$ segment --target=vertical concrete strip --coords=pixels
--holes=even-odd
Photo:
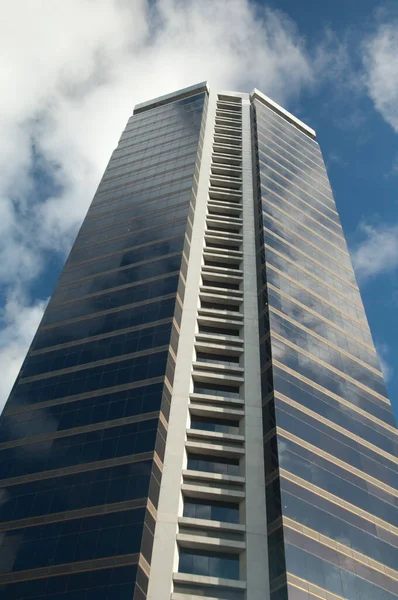
[[[188,412],[189,394],[191,390],[191,376],[199,297],[199,292],[206,220],[206,216],[217,94],[210,92],[208,103],[207,118],[204,135],[204,141],[198,186],[197,198],[185,292],[184,305],[182,316],[169,422],[155,533],[147,600],[169,600],[172,589],[172,575],[178,568],[178,553],[176,539],[178,528],[178,518],[182,513],[181,487],[185,456],[185,446]]]
[[[247,546],[246,555],[247,600],[266,600],[270,599],[269,586],[267,531],[265,493],[265,478],[263,452],[262,410],[261,391],[261,372],[259,346],[257,288],[254,216],[253,163],[251,133],[250,98],[247,94],[242,99],[243,183],[243,252],[244,294],[244,371],[245,425],[244,429],[245,441],[245,464],[246,492],[245,507],[246,541]]]

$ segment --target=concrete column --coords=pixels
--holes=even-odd
[[[182,471],[185,466],[185,445],[188,414],[189,395],[191,390],[191,376],[199,297],[199,291],[206,220],[206,213],[210,172],[217,94],[210,92],[208,100],[207,117],[204,135],[204,141],[198,186],[196,206],[184,300],[169,422],[155,533],[147,600],[169,600],[172,589],[172,575],[178,568],[178,551],[176,541],[178,526],[178,517],[182,515],[182,498],[181,493]]]
[[[263,452],[263,444],[261,386],[261,374],[259,344],[257,290],[256,258],[254,216],[253,164],[251,134],[250,101],[248,95],[243,95],[242,103],[243,213],[244,326],[244,380],[245,416],[244,420],[246,496],[244,506],[246,530],[246,556],[247,600],[266,600],[270,598],[269,585],[267,531],[265,493],[265,478]]]

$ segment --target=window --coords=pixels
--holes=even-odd
[[[234,554],[230,554],[218,552],[211,552],[181,548],[179,560],[179,572],[229,579],[239,580],[239,556]]]
[[[237,305],[230,305],[223,303],[209,302],[201,300],[201,308],[205,309],[222,310],[237,312],[239,312],[239,306]]]
[[[234,365],[239,365],[239,356],[227,355],[221,355],[201,352],[197,352],[196,357],[197,362],[214,363],[223,363],[227,365],[236,364]]]
[[[238,337],[239,335],[239,330],[226,328],[224,327],[216,327],[204,325],[199,325],[199,333],[208,333],[214,335],[233,336]]]
[[[190,429],[198,429],[208,431],[224,433],[239,434],[239,421],[235,420],[220,419],[209,417],[200,417],[193,415],[191,419]]]
[[[184,505],[183,516],[192,518],[218,521],[239,524],[239,507],[238,503],[221,502],[198,499],[192,499],[186,498],[184,501]]]
[[[235,290],[239,290],[239,284],[235,284],[231,283],[228,280],[227,282],[213,281],[203,279],[203,286],[207,286],[226,289]]]
[[[188,457],[188,463],[187,468],[190,470],[220,474],[232,476],[239,476],[239,459],[232,458],[216,457],[202,455],[190,454]]]
[[[214,383],[207,383],[201,382],[199,383],[194,383],[194,393],[204,394],[224,397],[235,398],[239,398],[239,387],[225,385]]]

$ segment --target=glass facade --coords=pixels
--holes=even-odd
[[[110,160],[0,419],[0,598],[6,600],[177,600],[200,597],[223,600],[391,600],[398,597],[397,430],[320,149],[311,130],[257,91],[250,94],[209,91],[205,83],[137,106]]]
[[[319,146],[311,136],[259,99],[253,101],[254,146],[257,165],[257,214],[258,282],[262,371],[264,450],[269,541],[269,560],[272,600],[331,598],[390,600],[398,596],[397,438],[392,411],[369,329]]]
[[[0,597],[5,600],[63,600],[142,599],[146,597],[155,522],[186,277],[207,102],[206,88],[199,86],[188,95],[146,110],[135,110],[111,158],[12,391],[0,421]]]

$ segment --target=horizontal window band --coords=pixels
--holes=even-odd
[[[136,174],[138,175],[150,168],[160,168],[159,172],[163,172],[173,165],[175,160],[181,161],[183,160],[190,160],[196,156],[197,144],[192,142],[181,147],[174,145],[174,147],[162,150],[161,147],[152,153],[141,157],[135,153],[125,153],[122,161],[120,156],[112,157],[107,166],[103,176],[102,181],[109,181],[114,179],[127,173]]]
[[[159,208],[159,203],[162,199],[155,199],[143,203],[133,204],[118,210],[112,211],[112,218],[116,215],[121,215],[125,212],[124,218],[110,222],[109,216],[103,215],[99,215],[95,218],[87,220],[77,236],[83,238],[89,235],[93,235],[97,232],[103,232],[131,220],[132,221],[144,221],[150,218],[151,216],[156,217],[169,214],[167,213],[172,209],[178,212],[187,206],[187,199],[183,197],[182,192],[177,195],[167,195],[162,198],[165,200],[175,200],[175,202],[171,202],[163,208]],[[145,206],[153,209],[142,212],[137,215],[135,209]],[[96,220],[102,220],[104,223],[97,225]],[[187,192],[191,191],[188,188]],[[90,227],[91,223],[94,226]]]
[[[158,160],[155,164],[151,164],[148,160],[146,165],[139,164],[138,159],[129,164],[121,164],[111,169],[106,169],[100,182],[103,185],[115,182],[120,178],[124,178],[128,176],[134,177],[135,181],[139,182],[146,179],[152,175],[155,177],[159,175],[167,174],[176,170],[176,168],[194,166],[193,162],[196,156],[192,149],[185,154],[174,152],[170,152],[175,155],[165,160]],[[167,155],[164,152],[163,156]]]
[[[271,165],[265,165],[267,168],[267,172],[262,172],[260,166],[260,182],[262,178],[268,179],[284,190],[288,191],[288,193],[296,199],[312,206],[312,205],[309,201],[310,198],[315,204],[314,209],[317,205],[322,206],[323,210],[328,210],[335,218],[339,218],[337,210],[326,204],[314,196],[309,192],[297,186],[292,187],[292,182],[270,166]],[[294,192],[296,188],[306,196],[303,198]],[[279,177],[283,180],[280,182],[275,180],[275,176]],[[261,181],[261,188],[265,184]]]
[[[158,127],[160,132],[159,139],[166,138],[175,131],[191,131],[190,136],[198,136],[202,120],[202,110],[203,102],[199,103],[197,99],[196,101],[182,106],[180,103],[176,103],[180,110],[180,116],[174,109],[172,112],[173,105],[164,106],[163,110],[159,108],[153,108],[149,114],[142,113],[141,110],[139,114],[135,113],[129,118],[128,122],[119,139],[118,145],[114,151],[115,153],[127,135],[129,139],[137,139],[139,144],[145,142],[146,136],[156,132]]]
[[[145,421],[155,419],[160,417],[159,411],[156,411],[148,413],[143,413],[136,415],[96,423],[89,425],[67,429],[46,434],[38,435],[30,437],[21,438],[7,442],[0,443],[0,451],[4,449],[23,446],[44,441],[58,439],[66,437],[73,437],[73,436],[94,431],[98,431]]]
[[[358,287],[353,283],[344,278],[338,273],[315,258],[307,254],[296,246],[287,240],[263,226],[263,231],[277,239],[291,248],[301,256],[310,261],[318,265],[328,274],[337,279],[341,281],[344,286],[351,288],[354,292],[358,292]],[[268,238],[265,242],[265,247],[269,248],[275,252],[282,253],[274,248],[273,248],[271,244],[271,240]],[[322,251],[318,249],[319,252],[323,252]],[[293,264],[297,264],[296,262]]]
[[[119,149],[124,148],[123,142],[130,140],[136,140],[135,146],[143,146],[144,152],[153,147],[151,143],[162,140],[162,145],[169,143],[167,139],[177,133],[181,133],[181,135],[191,129],[190,137],[198,137],[200,128],[201,118],[199,111],[192,110],[184,111],[183,122],[175,115],[171,118],[157,119],[150,123],[149,122],[138,125],[134,120],[124,129],[115,152]],[[191,132],[194,127],[196,129],[195,133]],[[181,147],[182,152],[186,144]],[[166,149],[163,154],[167,155]],[[181,138],[178,135],[177,140]]]
[[[295,245],[291,243],[288,239],[282,237],[264,226],[263,229],[264,233],[275,238],[280,241],[287,246],[297,252],[306,259],[320,266],[321,268],[332,276],[340,280],[345,285],[355,291],[358,289],[356,285],[346,279],[336,271],[333,270],[318,259],[311,256]],[[270,247],[275,251],[275,250],[271,245],[271,241],[268,236],[265,246]],[[318,252],[326,256],[326,252],[314,247]],[[337,267],[337,260],[336,265]]]
[[[130,201],[127,209],[131,209],[131,201],[134,196],[140,194],[144,195],[145,199],[139,202],[134,202],[133,206],[137,207],[157,199],[164,199],[168,197],[173,198],[177,195],[184,194],[188,195],[192,193],[192,175],[188,175],[179,180],[179,188],[162,195],[163,185],[158,185],[148,189],[137,192],[133,192],[129,186],[124,186],[127,190],[123,189],[118,193],[113,192],[106,194],[108,197],[100,203],[96,203],[90,206],[88,214],[88,222],[94,221],[98,218],[104,218],[109,213],[116,214],[126,210],[125,202]],[[99,206],[100,210],[96,210]],[[102,210],[105,208],[110,210]]]
[[[88,320],[121,312],[137,307],[145,306],[151,304],[157,304],[164,300],[168,300],[176,297],[176,293],[171,293],[166,295],[144,300],[136,303],[128,304],[102,311],[100,311],[86,315],[48,325],[40,325],[40,332],[49,330],[70,324],[79,323],[83,321]]]
[[[398,571],[390,568],[383,564],[367,556],[362,554],[355,550],[304,525],[298,523],[287,517],[283,517],[283,526],[313,540],[318,544],[331,548],[340,554],[348,557],[354,561],[361,563],[385,576],[398,581]]]
[[[122,177],[116,177],[108,181],[100,182],[99,186],[93,200],[95,207],[100,206],[109,201],[106,199],[102,201],[101,196],[110,194],[129,185],[134,186],[140,185],[140,190],[146,190],[155,187],[160,187],[166,183],[162,180],[168,176],[167,183],[175,183],[186,178],[189,171],[191,177],[193,177],[194,169],[194,161],[192,157],[189,162],[181,165],[175,169],[171,167],[157,174],[147,175],[138,179],[132,177],[130,179],[128,174]],[[109,185],[113,182],[118,185]],[[181,177],[181,173],[185,174]],[[155,184],[154,181],[159,180]]]
[[[274,396],[299,411],[304,413],[328,427],[355,441],[359,444],[366,447],[371,451],[382,456],[393,463],[398,464],[398,457],[392,455],[357,435],[327,419],[315,412],[300,404],[277,391],[274,392]]]
[[[187,200],[181,200],[181,196],[190,194],[192,190],[192,186],[190,185],[185,188],[183,188],[176,192],[159,195],[151,199],[146,199],[128,206],[123,206],[122,208],[114,207],[115,208],[112,212],[112,215],[117,215],[127,211],[131,211],[131,207],[139,207],[151,203],[158,204],[163,200],[177,198],[181,201],[173,203],[165,209],[159,211],[170,209],[170,206],[178,206],[183,204]],[[95,224],[96,220],[107,218],[107,213],[101,213],[97,214],[92,212],[90,208],[84,221],[84,224]],[[110,202],[116,202],[122,200],[128,200],[132,196],[129,192],[126,196],[122,196],[117,199],[111,199]],[[103,227],[106,228],[110,227],[110,224]],[[187,181],[191,179],[190,177],[187,177]],[[95,227],[91,230],[94,231]]]
[[[261,187],[264,192],[269,192],[280,200],[288,205],[293,210],[298,211],[307,218],[314,222],[314,227],[320,227],[327,233],[332,235],[337,238],[337,241],[344,243],[345,241],[343,233],[339,234],[332,230],[312,216],[308,215],[306,208],[317,213],[321,217],[326,219],[336,225],[338,224],[313,205],[300,198],[297,197],[285,188],[279,186],[282,190],[286,191],[289,195],[294,197],[302,206],[302,208],[298,208],[290,202],[290,198],[281,195],[281,194],[270,188],[263,182],[261,182]],[[262,197],[262,202],[266,204],[271,199]],[[343,248],[341,252],[348,254]]]
[[[356,515],[365,520],[397,536],[398,536],[398,528],[374,515],[359,508],[355,505],[348,502],[339,497],[334,495],[310,482],[301,478],[294,474],[282,468],[279,471],[279,476],[281,480],[281,484],[283,487],[283,478],[298,486],[322,498],[335,505],[340,507],[349,512]]]
[[[301,145],[292,146],[284,136],[283,138],[276,132],[274,127],[269,127],[265,131],[263,127],[258,132],[258,147],[263,155],[269,150],[280,158],[288,162],[290,165],[295,166],[304,172],[308,172],[312,178],[317,177],[320,181],[320,185],[327,189],[330,189],[330,183],[326,173],[325,165],[320,161],[313,160]]]
[[[35,356],[47,354],[60,349],[74,347],[74,346],[92,342],[115,337],[116,336],[143,330],[172,322],[173,317],[169,317],[155,321],[148,321],[132,327],[122,329],[118,329],[101,334],[79,339],[64,343],[46,347],[42,349],[30,352],[28,356]],[[90,364],[89,362],[84,364]]]
[[[159,275],[146,279],[141,280],[137,282],[125,284],[111,288],[109,288],[90,294],[80,297],[76,299],[71,299],[67,301],[56,304],[50,306],[50,309],[66,306],[87,299],[93,298],[113,292],[132,288],[149,283],[154,281],[158,281],[161,276]],[[168,278],[180,274],[180,270],[164,274]]]
[[[267,129],[271,127],[275,128],[277,132],[281,133],[301,146],[314,156],[317,156],[316,151],[319,147],[317,142],[313,135],[314,131],[311,135],[307,130],[305,132],[302,127],[285,115],[283,115],[277,110],[269,107],[265,108],[261,101],[255,100],[254,103],[256,110],[255,114],[256,122],[260,121],[262,127]]]
[[[257,188],[260,193],[261,200],[266,203],[269,199],[268,196],[264,197],[263,193],[270,193],[276,203],[275,197],[279,200],[283,201],[296,210],[299,210],[309,218],[316,221],[319,226],[333,234],[340,242],[344,243],[345,239],[338,213],[320,202],[309,193],[305,193],[305,196],[301,195],[297,195],[291,185],[283,181],[280,181],[274,176],[279,174],[270,169],[270,172],[259,172]],[[321,223],[317,217],[319,214],[319,218],[326,219],[330,224],[338,228],[338,232],[330,228],[325,224]],[[307,211],[317,213],[317,216],[310,216]],[[299,208],[294,203],[299,204]]]
[[[343,379],[344,379],[352,383],[369,394],[373,396],[389,406],[391,405],[389,399],[370,388],[364,385],[358,380],[355,379],[315,356],[293,343],[289,340],[285,338],[274,332],[273,331],[272,337],[280,341],[316,363],[320,364]]]
[[[311,597],[307,600],[311,600],[314,598],[324,600],[346,600],[346,596],[344,597],[333,593],[304,579],[298,577],[288,572],[286,573],[287,579],[287,584],[306,593],[304,594],[311,594]]]
[[[376,355],[376,352],[374,347],[360,339],[353,336],[351,332],[348,332],[325,317],[308,306],[302,303],[292,296],[270,283],[267,283],[268,290],[271,290],[279,294],[304,310],[308,312],[326,324],[334,328],[354,341],[372,352]],[[336,308],[324,299],[324,303],[342,314],[363,328],[365,326],[352,317],[341,311]],[[307,292],[313,294],[310,290]]]
[[[0,585],[10,584],[19,582],[64,575],[73,574],[90,571],[134,565],[138,565],[140,558],[140,553],[109,557],[86,561],[69,563],[57,566],[49,566],[36,569],[32,569],[24,571],[5,573],[0,573]]]
[[[334,200],[328,197],[322,192],[318,190],[312,185],[283,166],[275,161],[275,166],[267,164],[263,160],[259,159],[260,169],[261,173],[261,166],[263,166],[270,170],[274,172],[280,177],[285,180],[289,182],[289,184],[300,190],[302,192],[313,198],[326,207],[337,213],[335,206]],[[285,171],[292,175],[293,180],[289,180],[288,177],[277,170],[276,166],[280,167]],[[308,191],[300,186],[301,183],[308,186],[311,191]],[[324,203],[320,198],[319,200],[319,195],[326,199]],[[313,192],[318,195],[318,200],[313,196]]]
[[[293,149],[288,142],[280,138],[278,140],[275,134],[271,130],[271,136],[274,135],[274,137],[269,137],[268,133],[263,130],[259,132],[259,143],[266,146],[270,143],[273,147],[272,150],[282,158],[294,165],[290,159],[284,157],[278,150],[285,152],[294,159],[302,163],[304,167],[308,168],[316,173],[319,177],[325,181],[325,185],[326,187],[330,186],[329,180],[323,173],[319,172],[319,168],[325,171],[325,167],[321,163],[317,163],[305,155],[297,149]],[[311,162],[314,166],[307,163],[301,158],[301,156]],[[293,153],[285,147],[287,146],[293,150]]]
[[[318,169],[321,171],[320,175],[324,177],[325,166],[319,153],[314,152],[314,148],[309,148],[289,132],[270,121],[261,116],[260,119],[256,119],[256,123],[258,146],[259,151],[265,152],[259,146],[265,146],[266,148],[269,143],[270,136],[272,136],[271,140],[275,140],[274,144],[278,146],[278,149],[285,149],[292,154],[292,150],[294,156],[298,155],[301,161],[307,166],[313,170]]]
[[[30,404],[22,406],[6,408],[3,413],[5,415],[13,415],[36,410],[41,410],[53,406],[71,403],[94,397],[99,397],[106,394],[124,391],[159,383],[164,383],[164,377],[154,377],[156,378],[142,380],[135,382],[105,388],[95,391],[68,396],[62,398]]]
[[[169,349],[169,345],[167,345],[151,348],[137,352],[123,355],[101,360],[74,366],[67,369],[63,369],[55,371],[52,371],[35,376],[23,378],[19,379],[18,384],[23,384],[47,379],[70,373],[78,372],[84,370],[93,368],[104,365],[108,365],[139,357],[160,353]]]
[[[335,394],[326,388],[324,388],[315,382],[305,377],[299,373],[291,369],[274,358],[272,362],[274,366],[275,366],[317,390],[349,408],[349,409],[354,411],[366,418],[371,422],[385,429],[396,436],[398,435],[396,428],[373,416],[373,414],[366,411],[351,403],[342,397]]]
[[[276,129],[277,132],[285,134],[290,139],[294,140],[309,152],[315,156],[317,155],[316,151],[319,147],[317,141],[297,124],[284,115],[280,114],[277,110],[266,106],[256,99],[254,103],[257,110],[255,114],[256,120],[260,120],[266,128],[272,127]]]
[[[149,500],[146,497],[138,499],[110,504],[97,505],[79,509],[56,513],[41,515],[40,516],[0,523],[0,532],[11,531],[17,529],[44,525],[61,521],[65,521],[118,512],[137,509],[146,507]]]
[[[297,151],[294,162],[282,154],[279,150],[283,150],[282,146],[262,133],[258,140],[258,154],[260,158],[260,163],[262,158],[282,166],[287,172],[298,175],[304,181],[308,178],[308,184],[312,187],[319,186],[319,192],[323,195],[327,197],[331,190],[329,182],[325,176],[326,169],[319,165],[318,169],[302,162]]]
[[[348,472],[380,489],[385,491],[389,494],[396,497],[398,496],[397,490],[385,484],[381,481],[356,468],[332,455],[309,443],[295,435],[277,426],[277,438],[282,437],[291,441],[301,447],[316,455]]]
[[[145,194],[154,193],[154,190],[160,190],[168,185],[171,190],[177,190],[185,184],[187,177],[191,177],[191,182],[193,185],[194,164],[187,166],[180,167],[177,171],[162,173],[156,176],[146,176],[148,177],[137,182],[134,178],[124,177],[114,181],[119,184],[111,186],[108,183],[103,185],[102,189],[98,190],[93,200],[92,209],[107,207],[110,205],[110,200],[112,197],[116,198],[121,195],[125,195],[129,194],[132,196],[137,195],[140,193]]]
[[[132,152],[128,150],[129,146],[125,146],[115,149],[106,168],[107,173],[112,173],[113,171],[126,166],[132,166],[137,165],[137,169],[146,168],[148,164],[152,163],[152,165],[157,162],[157,157],[161,158],[169,155],[171,151],[176,156],[184,152],[195,154],[198,145],[196,141],[192,141],[188,143],[182,144],[179,138],[173,142],[167,143],[167,147],[165,149],[164,145],[160,145],[150,153],[144,151],[144,156],[140,156],[140,153]],[[134,144],[130,145],[134,148]]]
[[[298,327],[299,329],[318,340],[329,347],[364,367],[368,369],[368,370],[381,378],[383,378],[381,371],[371,366],[360,359],[354,355],[334,344],[325,338],[321,336],[314,331],[308,328],[301,323],[275,308],[269,305],[269,311]]]
[[[170,196],[174,196],[174,194],[183,192],[189,184],[188,194],[192,193],[193,177],[193,167],[192,172],[188,174],[185,172],[184,176],[174,180],[170,178],[165,182],[161,183],[157,182],[137,189],[132,181],[124,183],[117,188],[102,191],[101,193],[97,192],[92,203],[89,210],[90,216],[90,220],[99,216],[102,217],[117,210],[121,211],[123,206],[128,202],[131,208],[132,197],[145,197],[147,202],[158,197],[168,188]],[[139,206],[137,201],[133,206]],[[97,196],[101,196],[100,201]]]
[[[294,181],[298,179],[299,181],[304,183],[327,199],[330,199],[326,192],[331,191],[330,186],[325,185],[320,181],[316,181],[312,174],[307,173],[299,166],[293,164],[287,159],[283,157],[263,142],[259,143],[266,148],[264,149],[259,146],[259,163],[269,167],[270,165],[262,159],[272,162],[272,167],[276,166],[280,166],[283,171],[289,173],[295,178]],[[292,167],[296,169],[296,174],[291,169],[281,163],[280,160],[287,162]],[[270,156],[269,149],[273,153],[278,154],[278,159]],[[322,189],[317,189],[317,185]],[[308,178],[308,181],[305,179]]]
[[[273,252],[281,258],[287,262],[292,265],[300,271],[319,282],[322,285],[329,290],[331,290],[334,294],[338,294],[344,298],[344,299],[360,309],[364,310],[363,307],[360,303],[360,299],[359,290],[352,290],[357,292],[358,297],[358,301],[354,301],[354,300],[348,297],[342,292],[331,286],[331,285],[312,273],[284,254],[273,248],[267,244],[263,244],[265,248]],[[272,265],[270,266],[279,272],[277,268]],[[298,284],[296,280],[291,278],[291,280]],[[267,263],[266,268],[269,269],[269,263]],[[362,326],[366,328],[366,324]],[[285,274],[282,272],[283,276]]]
[[[112,467],[146,461],[154,459],[154,451],[143,453],[98,461],[56,469],[20,476],[0,480],[0,488],[4,488],[25,483],[69,475]]]
[[[146,248],[150,248],[155,245],[162,244],[174,240],[178,240],[183,237],[180,235],[175,235],[157,239],[154,241],[152,240],[143,244],[131,246],[108,253],[104,255],[93,257],[78,263],[74,263],[67,267],[66,273],[69,275],[87,265],[102,261],[109,258],[142,249]],[[61,284],[59,287],[63,287],[78,280],[79,279],[74,279]],[[140,263],[131,263],[131,266]],[[92,275],[88,275],[86,278],[92,277]],[[148,261],[140,261],[144,263]],[[105,271],[101,272],[105,274]]]
[[[364,329],[368,333],[368,328],[367,324],[357,319],[338,306],[319,294],[308,288],[299,280],[295,279],[283,271],[282,271],[273,265],[268,263],[266,266],[266,270],[272,270],[280,276],[286,279],[305,291],[318,300],[340,313],[345,317]],[[301,305],[298,300],[295,299],[279,288],[268,282],[264,284],[263,289],[269,287],[281,294],[293,299],[296,303]],[[348,303],[352,304],[355,308],[359,308],[363,310],[363,308],[350,299],[347,298],[340,293],[336,291],[336,293],[342,296]],[[303,304],[303,305],[307,310],[311,310]],[[312,275],[313,279],[318,279],[317,278]]]
[[[291,229],[292,228],[281,221],[274,215],[267,211],[267,206],[271,206],[275,208],[290,219],[309,231],[316,238],[334,248],[347,259],[350,260],[350,256],[347,250],[340,245],[336,245],[338,241],[344,243],[344,238],[340,238],[329,229],[308,215],[303,211],[292,205],[282,197],[282,201],[289,205],[285,208],[291,208],[296,213],[303,215],[307,220],[311,220],[313,223],[313,228],[305,224],[294,216],[294,215],[283,208],[273,200],[265,199],[267,200],[262,199],[262,203],[263,213],[266,213],[268,218],[270,218],[278,223],[288,230],[293,232],[296,236],[302,239],[316,248],[320,248],[314,244],[314,243],[303,237],[298,233]],[[329,237],[324,237],[333,235],[338,239],[331,241]]]
[[[71,253],[71,259],[76,252],[89,249],[94,249],[100,247],[105,244],[109,244],[118,240],[153,230],[158,231],[161,227],[166,225],[166,223],[161,225],[160,224],[148,226],[141,229],[134,230],[108,238],[97,240],[89,244],[84,243],[84,236],[82,236],[83,240],[81,244],[75,244]],[[170,221],[167,221],[167,225],[172,226],[182,225],[187,221],[188,211],[188,205],[186,208],[186,215],[175,219],[171,217]],[[71,269],[88,261],[87,259],[79,262],[72,262],[67,267]],[[152,239],[151,242],[139,245],[134,245],[133,248],[135,249],[154,243]],[[106,255],[97,255],[94,259],[99,259]],[[124,223],[116,223],[115,226],[120,226]],[[93,236],[95,232],[90,232],[89,235]],[[171,210],[175,207],[170,207],[169,210]],[[79,236],[76,242],[80,241]],[[161,240],[154,240],[157,242]]]

